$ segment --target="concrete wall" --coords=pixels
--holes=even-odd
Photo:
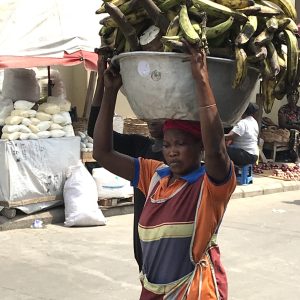
[[[77,107],[77,113],[80,118],[83,114],[87,90],[89,79],[89,75],[90,73],[85,70],[83,64],[75,66],[71,67],[65,67],[61,66],[55,67],[60,73],[66,88],[67,98],[71,101],[72,105]],[[124,117],[135,117],[135,115],[132,111],[130,107],[126,98],[120,93],[119,93],[116,106],[116,113]]]

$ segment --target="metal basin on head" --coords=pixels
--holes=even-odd
[[[122,92],[126,97],[133,111],[139,119],[149,119],[167,118],[191,120],[199,120],[199,114],[198,103],[195,95],[195,82],[192,76],[189,55],[179,53],[157,52],[148,52],[143,51],[135,52],[123,53],[113,58],[112,62],[120,65],[120,71],[123,82]],[[222,121],[225,126],[229,126],[235,123],[241,116],[250,101],[249,97],[258,79],[259,72],[253,68],[248,68],[248,72],[247,77],[242,85],[237,89],[232,88],[235,72],[235,64],[234,60],[212,57],[207,57],[207,63],[209,76],[211,85],[217,104],[220,116]]]

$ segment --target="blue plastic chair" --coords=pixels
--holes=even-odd
[[[252,164],[248,164],[250,165],[240,166],[236,166],[236,176],[238,184],[242,185],[246,185],[251,184],[253,183],[253,179],[252,175],[253,171],[253,167]]]

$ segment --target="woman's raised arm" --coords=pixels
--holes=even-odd
[[[122,80],[118,71],[111,65],[104,73],[104,84],[105,88],[100,111],[96,122],[93,136],[94,144],[93,156],[99,163],[102,166],[111,172],[128,180],[132,181],[134,177],[134,159],[118,152],[114,151],[113,146],[113,119],[115,107],[118,91],[122,84]]]
[[[202,50],[198,51],[186,43],[191,53],[191,64],[192,72],[196,85],[196,93],[199,105],[200,116],[200,123],[205,155],[205,163],[207,174],[216,181],[223,181],[228,176],[230,168],[230,159],[227,153],[224,136],[223,128],[213,93],[210,85],[205,52]]]

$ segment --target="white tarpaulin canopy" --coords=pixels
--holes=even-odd
[[[49,0],[45,1],[35,0],[0,0],[0,67],[13,67],[13,59],[6,64],[2,62],[9,57],[22,57],[26,58],[31,57],[38,57],[44,60],[43,64],[46,65],[45,58],[53,58],[60,59],[79,51],[81,54],[86,52],[93,53],[95,47],[100,47],[100,39],[98,35],[100,27],[99,23],[100,17],[94,13],[98,9],[102,2],[98,0],[77,1],[71,0]]]

